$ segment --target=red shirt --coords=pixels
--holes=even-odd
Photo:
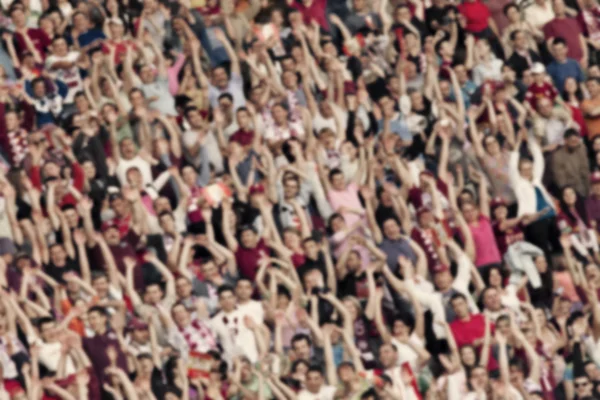
[[[466,18],[466,25],[465,29],[470,32],[478,33],[488,28],[488,20],[491,16],[488,7],[479,0],[472,1],[467,1],[459,5],[458,8],[459,12]]]
[[[244,248],[240,245],[235,253],[236,261],[241,277],[254,281],[259,267],[258,263],[260,258],[269,255],[270,251],[263,239],[260,239],[256,246],[253,248]]]
[[[498,248],[501,254],[505,254],[509,246],[514,243],[520,241],[524,240],[524,236],[521,224],[515,226],[511,228],[505,229],[504,231],[500,230],[500,224],[494,221],[493,227],[496,240]]]
[[[51,44],[51,40],[44,31],[38,28],[28,28],[27,34],[31,41],[42,58],[44,59],[46,54],[46,50]],[[17,53],[20,58],[22,58],[24,53],[29,50],[28,48],[22,34],[17,32],[15,32],[14,36],[17,43]]]
[[[329,26],[326,17],[326,0],[312,0],[311,4],[307,6],[304,4],[311,0],[296,0],[292,6],[292,7],[296,9],[301,13],[302,13],[304,22],[306,25],[310,25],[311,21],[314,20],[318,22],[320,26],[326,30],[329,30]]]
[[[575,18],[564,17],[562,18],[556,18],[547,23],[543,28],[543,32],[546,40],[553,38],[561,37],[565,39],[568,49],[568,57],[578,61],[583,57],[583,54],[579,35],[583,34],[582,33],[581,27]]]
[[[234,133],[230,138],[230,142],[235,142],[241,145],[242,146],[246,146],[251,145],[254,138],[254,131],[250,130],[248,131],[241,129],[240,129]]]
[[[481,314],[471,314],[468,320],[461,320],[457,318],[449,324],[452,333],[459,348],[465,345],[472,345],[476,339],[483,339],[485,335],[485,317]],[[488,371],[497,368],[497,362],[490,353],[488,365]],[[492,323],[490,334],[494,336],[494,326]]]
[[[540,99],[545,98],[549,99],[552,103],[558,94],[557,90],[555,89],[553,85],[547,82],[545,82],[541,85],[534,83],[528,88],[525,97],[526,101],[529,103],[534,110],[537,110],[537,103]]]

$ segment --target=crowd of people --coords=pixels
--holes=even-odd
[[[0,0],[0,399],[185,400],[479,400],[600,399],[600,5],[594,0],[197,0]]]

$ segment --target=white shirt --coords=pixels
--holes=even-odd
[[[546,0],[544,6],[541,6],[535,3],[531,5],[525,9],[525,17],[526,21],[530,22],[534,27],[539,28],[543,27],[547,23],[554,19],[555,15],[552,6],[551,1]]]
[[[310,392],[306,389],[304,389],[298,394],[297,399],[300,400],[333,400],[336,391],[336,387],[332,386],[325,386],[325,385],[320,388],[319,392],[315,394]]]
[[[39,361],[49,370],[56,373],[58,366],[61,356],[61,350],[62,346],[60,342],[48,343],[45,342],[36,336],[32,336],[28,338],[30,345],[36,344],[39,349]],[[76,371],[74,364],[70,356],[67,355],[65,366],[65,375],[67,376],[75,373]]]
[[[149,163],[138,155],[136,155],[133,159],[127,160],[121,157],[117,166],[116,171],[117,178],[118,178],[121,185],[128,185],[127,176],[127,171],[133,167],[137,167],[141,174],[144,188],[145,186],[153,183],[151,168]]]
[[[68,93],[63,102],[67,104],[73,103],[75,94],[83,89],[83,85],[77,64],[73,64],[70,68],[51,69],[52,74],[56,79],[61,80],[64,84],[68,86]],[[46,68],[50,69],[53,64],[60,62],[66,62],[75,63],[81,54],[76,51],[70,51],[67,55],[61,56],[51,55],[46,60]]]
[[[261,325],[264,321],[264,310],[261,302],[254,300],[249,300],[247,303],[243,304],[238,303],[237,308],[241,315],[242,313],[242,317],[247,316],[252,317],[256,324]]]
[[[258,361],[258,350],[256,344],[256,340],[253,332],[246,327],[243,319],[245,314],[238,309],[228,313],[220,312],[210,320],[210,325],[215,333],[216,333],[224,351],[224,355],[227,360],[232,360],[239,355],[247,356],[252,364]]]
[[[418,359],[418,353],[408,344],[403,343],[392,337],[391,341],[395,345],[397,349],[398,357],[397,365],[399,366],[406,362],[408,362],[413,371],[416,373],[421,370]],[[414,332],[409,336],[409,341],[413,346],[418,347],[424,347],[424,343],[422,339]]]

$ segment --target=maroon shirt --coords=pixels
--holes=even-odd
[[[568,47],[568,57],[579,61],[583,56],[579,35],[582,34],[581,27],[575,18],[565,17],[563,18],[555,18],[546,24],[543,28],[545,39],[561,37],[565,39]]]
[[[251,145],[254,139],[254,131],[250,130],[251,131],[242,130],[244,129],[240,129],[234,133],[230,138],[230,142],[235,142],[241,145],[242,146],[247,146]]]
[[[254,281],[259,268],[258,264],[261,257],[268,256],[270,252],[263,239],[260,239],[255,248],[244,248],[240,245],[235,253],[236,261],[241,277]]]
[[[317,21],[320,26],[324,29],[328,31],[329,29],[328,23],[326,17],[326,8],[327,4],[326,0],[313,0],[309,6],[306,6],[305,3],[307,3],[311,0],[296,0],[292,6],[292,7],[298,10],[303,16],[304,23],[307,25],[310,25],[312,20]]]
[[[117,367],[127,372],[127,363],[125,354],[122,351],[115,332],[111,330],[107,330],[103,335],[96,335],[90,338],[83,338],[83,348],[90,359],[96,376],[101,383],[105,383],[105,369],[110,366],[110,361],[106,353],[106,349],[111,346],[117,351]]]
[[[118,270],[125,275],[126,272],[126,268],[123,260],[128,257],[139,259],[136,250],[140,240],[140,236],[136,234],[132,229],[123,237],[119,245],[108,245],[114,258]],[[100,247],[97,245],[91,249],[92,256],[90,261],[95,264],[95,269],[103,271],[105,263]],[[144,288],[143,271],[138,262],[133,275],[135,288],[139,290]]]
[[[28,36],[42,58],[45,58],[46,53],[46,49],[50,46],[51,40],[44,31],[38,28],[28,28],[27,32]],[[29,50],[28,48],[22,34],[17,32],[16,32],[14,36],[17,44],[17,48],[16,50],[19,58],[22,58],[24,53]]]
[[[499,250],[501,254],[505,254],[509,246],[514,243],[520,241],[524,241],[524,236],[522,227],[521,223],[511,228],[505,229],[503,232],[500,228],[500,224],[496,220],[493,224],[493,229],[497,244]]]

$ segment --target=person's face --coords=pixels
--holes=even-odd
[[[501,308],[501,301],[500,296],[497,290],[495,289],[488,289],[485,294],[484,298],[484,302],[485,308],[491,311],[499,311]]]
[[[323,377],[321,373],[316,371],[310,371],[306,374],[306,378],[305,383],[307,389],[312,392],[315,393],[319,391],[324,382],[324,381]]]
[[[392,332],[395,337],[399,337],[404,338],[408,337],[410,335],[410,331],[408,326],[402,321],[398,320],[394,321]]]
[[[479,215],[478,216],[478,211],[476,207],[472,204],[471,203],[467,203],[462,206],[462,212],[464,217],[467,222],[472,222],[476,221]]]
[[[522,32],[518,32],[514,37],[514,47],[515,47],[520,50],[524,50],[527,47],[525,34]]]
[[[600,84],[594,80],[590,80],[586,82],[586,86],[588,90],[592,96],[596,96],[600,91]]]
[[[140,371],[142,375],[147,375],[151,373],[153,369],[154,365],[152,360],[148,358],[143,358],[139,360],[138,359],[138,364]]]
[[[548,268],[548,266],[546,258],[542,255],[540,256],[539,256],[534,259],[534,263],[539,273],[543,273],[547,272]]]
[[[556,44],[552,47],[554,47],[555,57],[560,60],[563,60],[567,58],[567,54],[568,50],[565,44],[559,43],[561,44]]]
[[[473,387],[477,389],[483,389],[486,387],[488,380],[488,376],[487,372],[484,368],[480,367],[476,367],[471,373],[470,382]]]
[[[88,313],[88,322],[92,330],[97,333],[102,331],[105,329],[107,320],[105,316],[100,313],[96,311],[95,311]]]
[[[338,174],[334,174],[331,179],[331,183],[333,188],[336,190],[340,191],[345,189],[345,182],[343,174],[339,173]]]
[[[600,369],[593,363],[588,363],[584,368],[587,375],[589,377],[594,381],[595,381],[599,380],[600,376]]]
[[[580,139],[578,136],[574,135],[570,136],[565,140],[565,145],[566,145],[568,149],[572,150],[576,149],[579,145],[580,143]]]
[[[381,363],[386,369],[395,366],[397,359],[397,353],[390,344],[385,344],[380,347],[379,354],[379,359]]]
[[[343,305],[350,315],[350,319],[353,321],[357,319],[358,315],[358,311],[356,305],[351,300],[347,299],[343,300]]]
[[[525,160],[520,162],[519,169],[520,175],[527,180],[531,181],[533,178],[533,164],[530,160]]]
[[[277,297],[276,308],[279,310],[287,310],[288,307],[290,303],[290,299],[287,295],[279,293],[278,292]]]
[[[585,267],[584,271],[585,273],[586,278],[589,282],[594,281],[598,278],[599,274],[598,266],[596,264],[592,263],[588,263]]]
[[[33,92],[35,97],[37,98],[41,98],[45,96],[46,92],[45,83],[40,81],[41,82],[36,82],[33,86]]]
[[[95,289],[98,294],[98,298],[103,298],[107,295],[109,287],[108,279],[105,277],[99,277],[95,279],[94,279],[92,283],[92,287]]]
[[[383,227],[384,234],[386,238],[391,239],[393,240],[398,238],[400,234],[400,227],[396,221],[392,219],[389,219],[384,222]]]
[[[25,15],[23,11],[19,8],[13,11],[10,16],[14,25],[18,28],[24,27],[26,23]]]
[[[577,196],[575,192],[572,188],[569,187],[563,190],[563,200],[567,205],[572,206],[576,203],[577,197]]]
[[[149,341],[149,331],[146,327],[145,329],[135,329],[131,332],[133,340],[138,343],[143,344],[148,343]]]
[[[169,232],[170,233],[175,231],[175,222],[172,216],[167,214],[166,214],[162,216],[161,216],[159,221],[161,229],[165,232]]]
[[[238,111],[236,115],[237,117],[237,122],[239,126],[243,129],[247,129],[250,127],[251,121],[250,115],[245,111]]]
[[[184,306],[180,304],[173,308],[172,311],[173,320],[179,328],[183,328],[189,325],[190,321],[190,315],[188,311]]]
[[[188,298],[191,294],[192,290],[192,286],[191,282],[187,279],[182,277],[182,278],[177,279],[176,282],[175,286],[176,292],[178,298],[183,299]]]
[[[235,308],[236,302],[235,294],[230,291],[224,291],[226,292],[222,292],[219,296],[219,302],[221,309],[227,312],[229,312]]]
[[[287,122],[287,112],[282,106],[278,105],[277,105],[272,108],[272,114],[275,121],[278,125],[281,125]]]
[[[458,318],[465,318],[468,316],[469,312],[467,303],[465,299],[461,298],[455,298],[451,303],[451,305],[455,314],[456,314]]]
[[[237,298],[241,301],[246,301],[250,300],[251,297],[253,292],[253,288],[250,282],[246,280],[239,280],[236,286],[236,294]]]
[[[282,75],[282,81],[284,85],[287,89],[293,89],[297,87],[298,79],[296,73],[293,71],[284,71]]]
[[[127,204],[125,200],[119,197],[113,199],[110,203],[111,208],[114,210],[117,215],[123,215],[126,213],[127,209]]]
[[[53,54],[57,55],[58,56],[64,56],[67,54],[68,50],[68,46],[66,40],[61,38],[62,39],[57,39],[53,42],[52,47]]]
[[[499,206],[495,208],[493,213],[496,220],[499,221],[503,221],[507,219],[508,213],[508,209],[504,206]]]
[[[474,349],[470,346],[463,346],[460,350],[460,355],[462,364],[468,367],[473,367],[476,363],[476,355]]]
[[[40,335],[43,340],[47,343],[51,343],[55,341],[56,339],[56,324],[53,320],[52,322],[48,322],[41,325],[40,328]]]
[[[303,243],[303,249],[307,257],[314,260],[318,257],[319,248],[317,244],[314,240],[307,240],[307,241]]]
[[[331,220],[331,228],[334,233],[337,232],[338,232],[344,229],[346,225],[344,219],[341,217],[337,217]]]
[[[229,81],[228,78],[227,74],[224,68],[220,67],[214,69],[213,74],[213,81],[215,86],[221,89],[225,89],[227,86]]]
[[[66,261],[66,252],[63,247],[62,245],[56,245],[50,248],[50,257],[53,264],[60,267],[65,265]]]
[[[491,287],[501,287],[502,285],[502,277],[501,275],[497,269],[491,269],[490,271],[489,278],[489,282]]]
[[[433,279],[435,286],[441,291],[445,291],[450,288],[450,287],[452,283],[452,276],[450,272],[451,271],[441,271],[443,272],[438,272],[434,274]]]
[[[582,398],[593,395],[592,394],[592,386],[590,381],[588,377],[582,376],[583,377],[578,377],[574,380],[574,384],[575,392],[578,397],[578,398]]]
[[[142,181],[142,177],[140,172],[138,168],[133,168],[129,170],[128,170],[126,174],[126,178],[130,187],[141,189]]]
[[[294,179],[287,179],[284,183],[283,187],[284,191],[284,198],[287,199],[292,199],[296,197],[298,195],[300,186],[298,181]]]
[[[444,80],[439,83],[441,93],[444,98],[449,98],[451,94],[451,88],[450,83],[446,80]]]
[[[7,131],[10,131],[17,130],[19,126],[19,120],[17,114],[14,112],[10,112],[6,114],[5,115],[5,122]]]
[[[508,10],[507,11],[507,16],[508,20],[512,23],[518,22],[520,19],[520,14],[517,8],[516,7],[512,7]]]
[[[256,233],[250,229],[246,229],[241,233],[240,238],[242,246],[249,249],[256,247],[258,241],[258,237]]]
[[[347,261],[347,268],[350,272],[354,272],[359,271],[362,264],[362,261],[359,254],[355,251],[352,251],[349,255]]]
[[[492,156],[497,155],[500,151],[500,146],[498,141],[496,137],[492,136],[487,136],[484,141],[485,150]]]
[[[130,159],[134,158],[136,154],[136,150],[134,142],[131,139],[127,138],[128,139],[123,139],[120,143],[120,151],[124,158],[126,159]]]
[[[142,67],[139,74],[142,81],[144,83],[149,84],[147,83],[152,83],[154,80],[155,75],[153,69],[149,66],[146,66]]]
[[[148,304],[154,305],[158,304],[162,298],[163,293],[162,290],[158,284],[154,284],[152,285],[148,285],[145,290],[144,298],[145,302],[150,303]]]
[[[500,333],[506,337],[510,337],[511,333],[511,328],[510,323],[508,320],[504,319],[499,319],[496,324],[496,328]]]
[[[311,349],[309,343],[305,340],[299,340],[294,342],[293,342],[292,346],[297,359],[309,360],[311,355]]]

